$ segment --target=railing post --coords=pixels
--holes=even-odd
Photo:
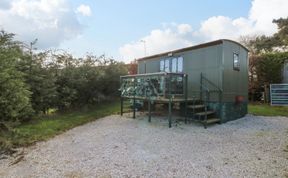
[[[203,92],[202,94],[203,89],[202,84],[203,86],[202,75],[203,75],[201,71],[200,76],[200,100],[203,100]]]
[[[185,81],[185,124],[187,124],[187,105],[188,91],[188,76],[189,75],[185,74],[184,75],[185,79],[184,77]]]
[[[120,95],[120,115],[123,116],[123,100],[122,91],[119,92],[121,92]],[[123,81],[121,76],[120,78],[120,86],[122,86]]]
[[[149,96],[148,107],[149,114],[148,117],[148,122],[151,122],[151,100]]]
[[[136,116],[136,109],[135,104],[136,106],[136,100],[135,102],[136,98],[135,100],[136,94],[136,77],[134,77],[134,85],[133,83],[134,87],[133,100],[133,117],[135,120]]]
[[[169,75],[169,78],[168,83],[169,81],[168,85],[169,89],[168,88],[169,92],[169,105],[168,110],[169,108],[168,116],[169,124],[169,128],[173,127],[172,126],[172,115],[171,117],[172,111],[172,102],[171,87],[171,75]]]
[[[205,108],[205,112],[204,125],[205,130],[207,127],[207,109],[208,105],[207,104],[208,100],[206,99],[208,99],[208,95],[209,91],[204,92],[206,93],[205,96],[205,106],[204,104]]]
[[[123,97],[121,95],[120,100],[120,115],[123,116]]]

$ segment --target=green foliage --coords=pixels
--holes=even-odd
[[[288,107],[282,106],[271,106],[267,104],[249,104],[248,107],[248,112],[251,114],[261,116],[283,116],[288,117]]]
[[[253,100],[258,100],[260,99],[265,86],[274,83],[282,83],[283,71],[282,72],[284,61],[288,59],[288,51],[287,53],[288,45],[288,17],[274,20],[273,21],[278,27],[278,31],[271,36],[264,36],[266,35],[251,37],[242,37],[241,42],[250,50],[249,61],[249,98]]]
[[[32,106],[36,113],[40,113],[41,112],[46,113],[51,106],[53,108],[55,103],[54,103],[57,97],[56,86],[55,81],[56,83],[56,79],[55,74],[49,67],[43,66],[43,58],[47,57],[46,56],[43,52],[37,55],[33,55],[33,60],[31,61],[32,56],[24,53],[24,54],[21,60],[18,65],[18,69],[24,73],[25,73],[25,78],[30,90],[32,94],[31,99]]]
[[[257,62],[256,66],[257,66],[256,72],[258,77],[258,81],[262,84],[268,84],[277,83],[281,83],[282,81],[283,76],[282,75],[282,71],[283,65],[285,60],[288,59],[288,52],[283,52],[285,53],[269,53],[263,54]]]
[[[65,58],[61,55],[60,58],[66,59],[64,63],[59,63],[59,57],[57,55],[58,61],[58,66],[66,66],[66,67],[58,69],[57,80],[56,82],[58,95],[58,101],[56,107],[61,110],[66,109],[70,107],[77,107],[85,105],[91,105],[111,99],[118,96],[118,90],[120,81],[120,76],[127,74],[127,69],[125,64],[117,62],[113,60],[109,59],[105,59],[105,56],[96,57],[94,56],[88,56],[84,59]],[[67,61],[69,65],[67,66]]]
[[[14,35],[1,32],[0,41],[0,109],[0,121],[23,120],[31,118],[34,110],[36,114],[47,113],[49,109],[53,108],[59,111],[67,110],[84,106],[97,104],[101,102],[113,99],[118,96],[118,90],[120,82],[120,75],[127,75],[127,67],[124,63],[118,62],[112,59],[108,59],[103,55],[98,57],[92,55],[88,55],[84,58],[74,58],[72,55],[60,50],[42,52],[37,54],[33,53],[32,49],[23,43],[17,42],[13,40]]]
[[[0,33],[0,94],[0,122],[7,121],[25,120],[31,116],[33,112],[30,101],[30,97],[31,93],[28,89],[27,85],[25,83],[24,79],[24,75],[21,71],[17,70],[17,63],[21,56],[21,51],[19,47],[17,42],[13,41],[13,34],[8,34],[2,31]]]
[[[269,52],[276,51],[280,51],[287,50],[288,44],[288,17],[286,18],[274,19],[273,22],[274,23],[276,24],[278,28],[278,32],[277,32],[271,36],[264,36],[266,35],[259,36],[252,40],[248,43],[248,46],[254,50],[251,51],[255,51],[257,53]]]

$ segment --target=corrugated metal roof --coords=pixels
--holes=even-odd
[[[170,51],[149,56],[137,59],[137,61],[147,60],[158,57],[166,56],[171,53],[173,54],[174,53],[178,53],[196,49],[203,48],[211,46],[215,46],[216,45],[221,44],[225,41],[227,41],[238,44],[239,45],[245,49],[245,50],[249,51],[246,47],[239,43],[235,41],[227,39],[218,39],[220,40],[212,41],[207,43],[203,43],[198,45],[188,47],[175,50]]]

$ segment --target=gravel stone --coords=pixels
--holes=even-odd
[[[137,119],[131,119],[131,113],[121,117],[116,115],[106,117],[82,126],[77,127],[45,142],[40,142],[33,146],[24,149],[25,155],[23,160],[15,165],[8,166],[15,158],[0,160],[0,177],[80,177],[99,177],[103,178],[118,177],[198,177],[281,177],[287,176],[288,154],[284,150],[288,142],[288,117],[263,117],[248,115],[243,118],[223,124],[210,125],[206,130],[199,124],[195,123],[185,124],[181,122],[168,129],[167,120],[162,116],[152,117],[152,122],[148,123],[148,118],[142,114],[138,115]]]

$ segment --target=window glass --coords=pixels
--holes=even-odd
[[[177,72],[177,58],[173,58],[172,61],[172,67],[171,71],[175,73]]]
[[[239,54],[235,53],[233,53],[233,66],[234,70],[240,70],[240,63],[239,58]]]
[[[165,59],[165,66],[164,71],[166,72],[170,72],[170,68],[169,61],[170,63],[169,59]]]
[[[164,60],[161,60],[160,63],[160,72],[163,72],[164,70]]]
[[[183,57],[178,57],[177,68],[177,72],[181,72],[179,73],[183,72]]]

